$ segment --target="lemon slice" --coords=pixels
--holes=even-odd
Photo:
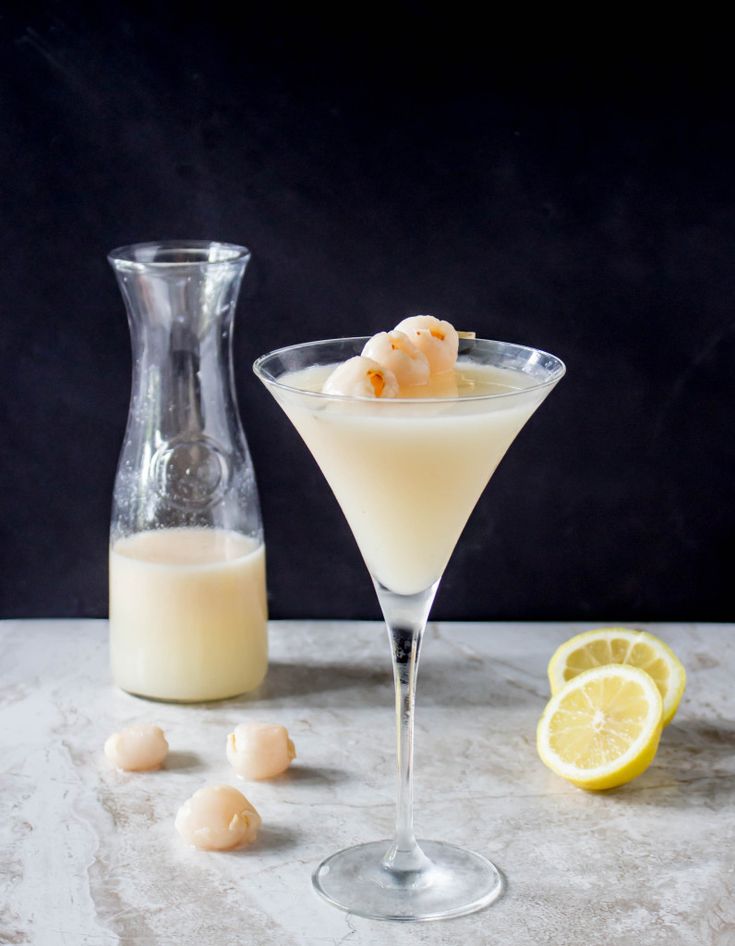
[[[582,672],[567,683],[549,701],[539,721],[537,732],[537,748],[542,761],[553,771],[579,787],[591,790],[609,789],[624,784],[641,774],[650,764],[656,753],[662,729],[663,703],[657,686],[647,673],[635,667],[622,664],[609,664]]]
[[[619,627],[594,629],[577,635],[564,642],[555,652],[547,666],[552,695],[556,693],[570,680],[580,673],[592,667],[611,664],[627,664],[645,670],[654,680],[661,694],[663,702],[663,726],[668,725],[674,717],[685,688],[686,678],[684,667],[669,646],[649,632]]]

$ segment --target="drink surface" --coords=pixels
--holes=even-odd
[[[262,681],[267,668],[267,613],[265,583],[265,553],[262,543],[233,531],[199,528],[177,528],[141,532],[115,541],[110,552],[110,635],[112,672],[116,683],[129,692],[165,700],[196,701],[227,698],[252,689]]]
[[[538,384],[538,380],[522,372],[486,365],[475,364],[459,360],[454,371],[431,375],[428,384],[400,388],[399,399],[410,399],[470,397],[506,394],[520,391]],[[336,365],[313,365],[301,370],[288,373],[279,379],[281,383],[306,391],[319,392]]]
[[[302,392],[317,392],[335,366],[315,366],[283,375],[274,394],[311,451],[329,483],[349,523],[371,574],[393,592],[412,595],[429,587],[440,578],[468,518],[494,470],[524,424],[549,392],[524,372],[459,361],[455,372],[447,372],[393,400],[314,397],[280,387],[298,388]],[[482,399],[481,395],[510,395]],[[448,398],[422,401],[415,398]]]

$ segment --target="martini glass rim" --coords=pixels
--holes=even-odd
[[[284,346],[270,351],[257,358],[253,364],[253,371],[262,382],[269,386],[317,400],[343,403],[360,402],[398,405],[458,402],[466,403],[512,399],[555,385],[566,374],[566,365],[560,358],[544,350],[528,345],[483,338],[461,339],[464,346],[479,343],[497,346],[520,353],[525,352],[538,358],[551,359],[554,363],[546,378],[521,389],[505,392],[460,396],[443,396],[400,398],[373,398],[364,396],[328,394],[320,391],[312,391],[284,383],[266,372],[265,365],[270,360],[294,351],[341,343],[366,343],[371,336],[352,336],[317,340]]]

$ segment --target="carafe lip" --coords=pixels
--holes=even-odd
[[[139,272],[146,271],[180,271],[188,269],[197,270],[213,267],[222,267],[247,264],[251,256],[250,250],[242,245],[224,242],[204,240],[165,240],[135,243],[121,246],[109,251],[107,258],[114,269]]]

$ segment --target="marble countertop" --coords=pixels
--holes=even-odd
[[[0,943],[58,946],[210,946],[445,944],[528,946],[733,946],[735,937],[735,625],[648,625],[676,648],[689,672],[688,692],[651,768],[638,780],[609,794],[587,794],[558,779],[537,760],[534,743],[536,721],[547,697],[546,663],[556,645],[581,626],[566,624],[430,624],[419,676],[416,763],[416,821],[419,834],[472,847],[493,859],[508,878],[505,896],[490,908],[469,917],[428,924],[387,924],[353,917],[324,904],[311,890],[310,872],[324,856],[346,845],[389,836],[393,820],[394,770],[392,683],[385,630],[377,623],[302,621],[271,624],[271,670],[264,686],[249,698],[195,706],[156,704],[131,697],[110,685],[104,621],[4,621],[0,628]],[[222,780],[237,784],[261,812],[265,826],[255,847],[236,853],[201,853],[185,847],[172,826],[177,808],[197,787]],[[299,758],[287,775],[272,783],[238,784],[224,756],[225,735],[247,718],[285,723],[296,744]],[[166,769],[156,773],[124,774],[110,768],[101,749],[108,734],[134,721],[159,722],[172,746]]]

